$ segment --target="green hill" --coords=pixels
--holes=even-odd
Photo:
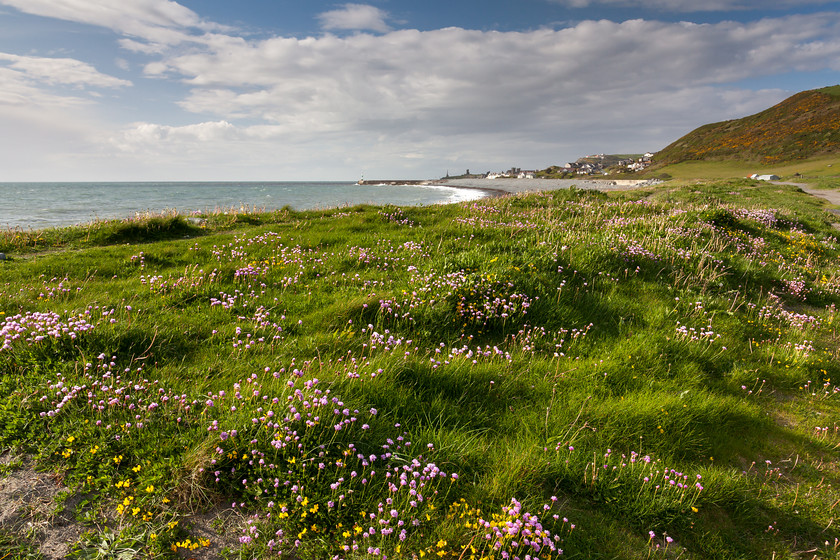
[[[702,126],[674,142],[658,153],[655,159],[657,167],[686,161],[707,160],[725,161],[730,160],[771,164],[794,161],[823,155],[840,153],[840,85],[801,92],[766,110],[751,116]]]

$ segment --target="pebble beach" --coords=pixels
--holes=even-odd
[[[509,194],[567,189],[573,186],[577,188],[605,191],[618,190],[648,186],[660,182],[656,180],[616,180],[594,179],[526,179],[504,178],[502,179],[446,179],[430,182],[430,184],[453,187],[482,190],[497,196]]]

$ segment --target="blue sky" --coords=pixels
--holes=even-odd
[[[369,178],[432,178],[448,172],[503,170],[512,166],[539,169],[589,154],[656,151],[699,125],[759,112],[798,91],[840,83],[840,0],[424,0],[381,0],[353,3],[289,0],[0,0],[0,157],[0,181],[191,180],[356,180],[362,173]]]

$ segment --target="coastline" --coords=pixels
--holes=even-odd
[[[444,179],[425,182],[430,186],[443,186],[464,189],[471,189],[483,191],[490,197],[504,196],[512,194],[558,190],[574,187],[582,189],[605,191],[621,190],[644,187],[658,183],[658,180],[617,180],[595,179],[505,179]]]
[[[172,182],[16,183],[0,183],[0,197],[8,203],[0,208],[0,229],[38,230],[87,224],[101,220],[134,218],[138,216],[166,212],[176,212],[185,216],[223,212],[274,210],[287,206],[295,210],[304,211],[367,204],[410,206],[462,201],[486,196],[483,192],[446,186],[433,186],[426,181],[408,184],[358,186],[351,181],[287,181],[241,182],[230,181],[202,182],[176,181]]]
[[[37,230],[86,224],[100,220],[127,219],[143,214],[176,210],[183,215],[240,209],[269,210],[289,206],[297,210],[333,208],[358,204],[389,204],[404,206],[461,202],[521,193],[565,189],[575,186],[582,189],[613,190],[638,186],[639,181],[613,181],[588,179],[461,179],[368,181],[360,188],[350,182],[167,182],[125,183],[0,183],[0,196],[12,203],[0,209],[0,228],[7,229]]]

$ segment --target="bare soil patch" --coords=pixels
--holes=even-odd
[[[96,529],[79,522],[76,518],[76,508],[85,497],[71,492],[56,474],[36,471],[33,461],[27,457],[17,457],[7,453],[0,456],[0,466],[3,470],[0,480],[0,535],[7,537],[0,541],[0,560],[19,556],[6,556],[13,553],[10,549],[13,543],[15,552],[23,545],[28,545],[46,560],[64,560],[85,531]],[[211,545],[191,551],[187,557],[194,560],[223,560],[222,549],[236,547],[244,520],[242,515],[229,507],[218,507],[206,512],[185,516],[181,522],[194,538],[206,539]]]
[[[85,528],[74,519],[73,512],[80,498],[76,496],[67,496],[68,490],[54,474],[37,472],[29,459],[13,457],[6,453],[0,459],[0,464],[8,468],[11,464],[19,462],[21,466],[12,468],[0,481],[0,529],[7,534],[17,536],[19,540],[29,542],[36,546],[39,553],[49,560],[66,558],[72,544],[76,542]]]

